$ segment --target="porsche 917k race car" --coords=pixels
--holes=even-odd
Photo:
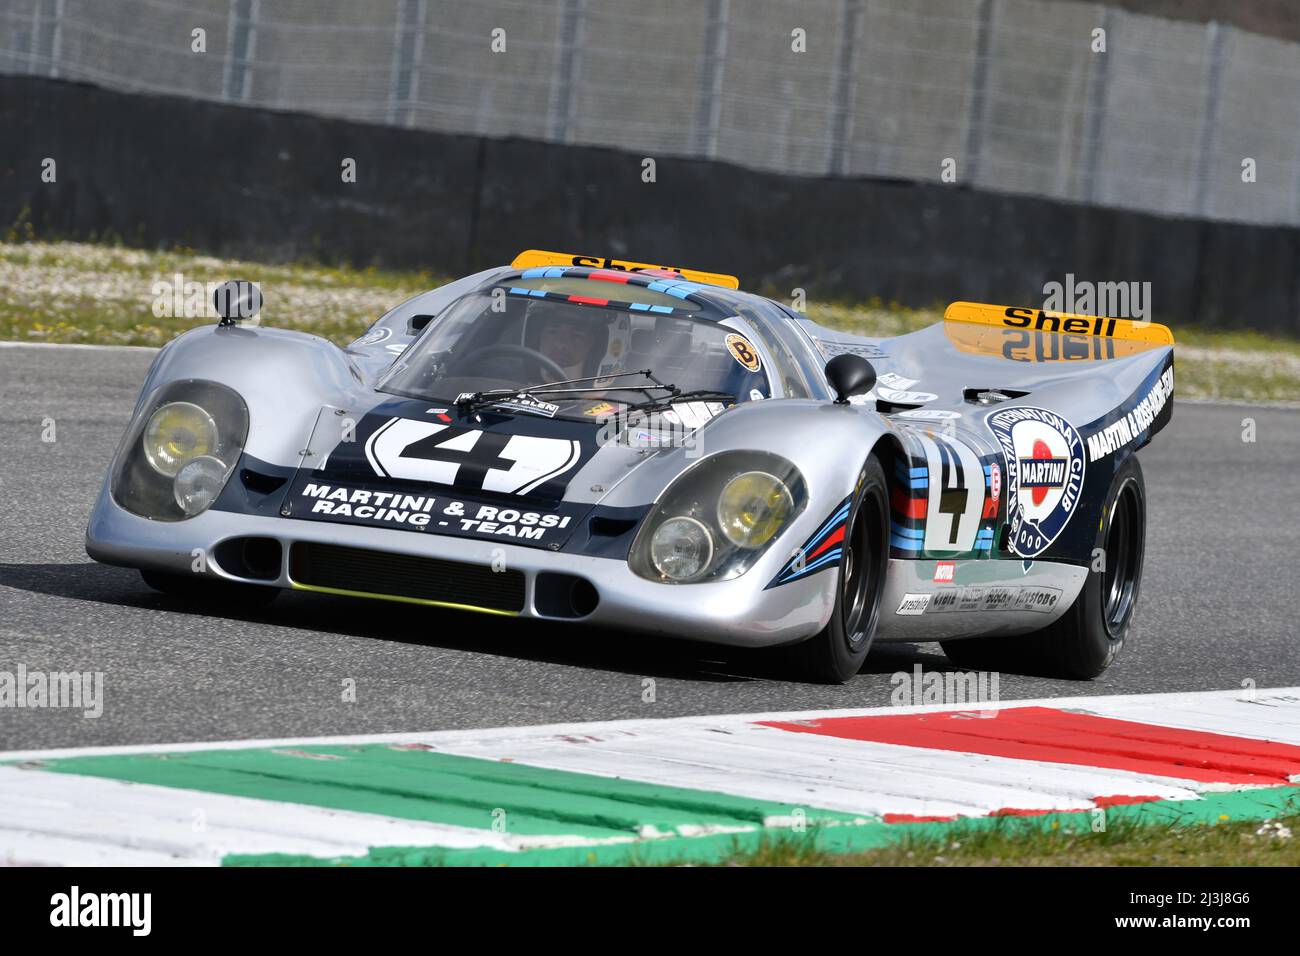
[[[874,641],[939,641],[957,664],[1091,678],[1107,668],[1126,639],[1141,583],[1147,502],[1137,452],[1171,419],[1173,336],[1159,324],[957,302],[930,328],[883,340],[825,329],[777,301],[741,291],[730,276],[531,250],[512,263],[452,282],[397,306],[345,349],[310,334],[250,325],[225,300],[220,323],[185,332],[158,353],[89,521],[86,549],[95,560],[140,569],[147,583],[165,592],[251,601],[289,589],[588,624],[738,645],[793,645],[809,676],[842,682],[856,673]]]

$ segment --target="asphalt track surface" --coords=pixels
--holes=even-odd
[[[595,720],[889,705],[899,671],[952,669],[935,643],[874,649],[857,679],[831,688],[785,679],[789,661],[781,651],[749,651],[572,626],[518,622],[369,601],[286,593],[264,612],[199,611],[150,590],[133,571],[95,564],[84,553],[84,528],[94,498],[153,353],[144,350],[0,347],[0,670],[103,672],[105,710],[96,720],[65,709],[0,709],[0,750],[434,730]],[[1170,427],[1143,454],[1150,519],[1143,591],[1131,639],[1117,663],[1096,682],[1069,682],[1002,673],[1001,699],[1222,689],[1300,685],[1296,541],[1300,525],[1296,472],[1300,457],[1300,410],[1180,404]],[[1241,440],[1246,418],[1256,421],[1256,442]],[[55,422],[56,441],[41,441],[45,419]],[[355,681],[355,703],[343,700],[346,680]]]

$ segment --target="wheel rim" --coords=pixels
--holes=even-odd
[[[879,609],[887,544],[877,495],[869,492],[861,501],[852,518],[844,540],[844,552],[841,576],[841,602],[844,633],[850,649],[857,650],[874,628]]]
[[[1133,609],[1142,556],[1142,519],[1141,504],[1135,484],[1131,479],[1122,486],[1112,506],[1104,542],[1104,556],[1105,566],[1102,579],[1101,597],[1103,605],[1103,617],[1108,633],[1113,637],[1122,631]]]

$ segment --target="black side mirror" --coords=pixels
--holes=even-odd
[[[219,325],[226,326],[239,322],[250,321],[262,308],[263,300],[259,287],[253,282],[246,280],[230,280],[215,288],[213,295],[215,311],[220,318]]]
[[[874,368],[869,361],[859,355],[844,353],[831,358],[825,366],[825,375],[836,395],[835,404],[847,404],[851,396],[866,393],[874,387],[877,377]]]

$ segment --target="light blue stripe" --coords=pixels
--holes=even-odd
[[[545,277],[549,267],[534,267],[526,270],[521,274],[521,277],[526,278],[534,278]]]
[[[920,549],[915,543],[907,540],[895,537],[891,537],[891,546],[900,550],[919,553]]]
[[[924,538],[924,529],[912,529],[894,525],[891,530],[891,534],[919,540]]]
[[[655,305],[650,307],[651,312],[666,313],[671,313],[675,310],[670,307]]]
[[[809,547],[815,547],[816,543],[826,535],[834,526],[847,517],[850,503],[846,502],[820,528],[809,541]]]
[[[796,572],[788,577],[786,580],[792,580],[808,574],[828,564],[836,561],[842,556],[842,549],[836,548],[823,555],[800,571]]]

